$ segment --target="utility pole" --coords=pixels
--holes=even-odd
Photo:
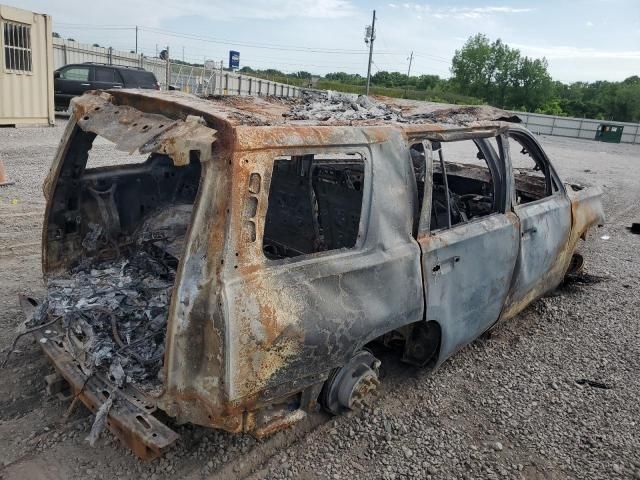
[[[409,58],[409,63],[407,77],[407,82],[405,88],[405,98],[407,97],[407,93],[409,84],[410,73],[412,64],[413,52],[414,51],[412,51]]]
[[[185,48],[183,45],[182,50],[182,60],[184,64],[185,58]]]
[[[170,80],[171,82],[170,63],[169,46],[167,46],[166,49],[166,86],[167,90],[169,90]]]
[[[136,24],[135,29],[135,52],[137,55],[138,51],[138,27]]]
[[[372,61],[373,45],[375,38],[375,27],[376,13],[374,9],[373,11],[372,25],[366,27],[365,42],[369,44],[369,57],[367,75],[366,91],[366,95],[369,95],[370,86],[371,68]]]
[[[223,73],[223,68],[224,60],[221,60],[220,65],[220,82],[219,91],[219,95],[222,95],[223,93],[222,81]]]

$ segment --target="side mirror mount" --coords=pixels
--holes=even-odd
[[[62,78],[61,77],[61,72],[57,71],[55,72],[54,73],[54,79]]]

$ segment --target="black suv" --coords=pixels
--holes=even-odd
[[[60,68],[54,72],[54,82],[55,104],[56,110],[64,110],[68,109],[71,98],[80,95],[89,90],[104,90],[112,88],[128,88],[159,89],[159,85],[154,74],[139,67],[134,67],[93,63],[83,63],[81,64],[70,64]]]

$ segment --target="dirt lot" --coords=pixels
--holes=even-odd
[[[606,227],[591,234],[583,248],[588,276],[537,302],[512,321],[462,350],[434,374],[402,365],[392,355],[384,359],[383,391],[375,407],[354,415],[330,418],[321,413],[294,428],[263,441],[190,426],[178,427],[182,439],[162,460],[141,464],[109,434],[103,434],[95,449],[84,441],[93,417],[81,406],[63,423],[67,405],[44,393],[43,377],[52,371],[36,344],[29,339],[21,342],[5,369],[0,371],[0,479],[117,478],[381,478],[640,478],[640,329],[638,325],[640,306],[640,236],[630,234],[626,227],[640,220],[640,146],[604,144],[543,136],[542,142],[564,179],[605,186]],[[44,205],[41,187],[64,127],[63,120],[54,128],[0,129],[0,154],[15,185],[0,189],[0,349],[6,353],[21,317],[16,300],[19,292],[42,294],[39,239]],[[94,147],[96,159],[105,158],[109,147],[103,144]]]

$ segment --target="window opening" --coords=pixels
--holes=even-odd
[[[485,157],[486,145],[480,140],[465,140],[453,142],[431,142],[433,159],[432,196],[430,230],[435,231],[452,227],[497,212],[499,203],[496,199],[496,187],[497,183],[494,179],[494,175]]]
[[[314,154],[299,156],[279,157],[275,160],[271,181],[263,239],[263,252],[268,259],[286,258],[326,251],[353,248],[358,240],[364,185],[365,169],[363,157],[358,154],[342,153],[344,154]]]
[[[536,147],[525,140],[518,137],[509,135],[509,148],[514,178],[516,194],[516,205],[529,203],[551,195],[553,194],[555,185],[551,177],[548,164]]]
[[[31,37],[30,26],[12,22],[4,22],[3,29],[4,44],[5,64],[5,69],[17,73],[32,73],[32,60]]]

